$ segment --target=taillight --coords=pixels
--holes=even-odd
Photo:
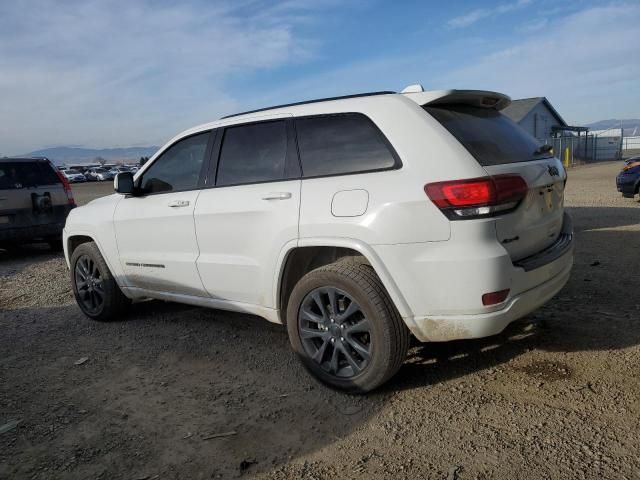
[[[504,290],[488,293],[482,295],[482,302],[484,306],[496,305],[505,301],[509,293],[510,289],[506,289]]]
[[[70,183],[66,177],[57,169],[53,163],[49,162],[51,166],[54,170],[62,184],[68,200],[68,204],[74,206],[76,205]]]
[[[527,184],[523,178],[517,175],[495,175],[497,176],[484,177],[471,179],[430,183],[424,186],[425,192],[435,205],[450,219],[459,219],[485,217],[514,210],[525,197],[528,190]]]

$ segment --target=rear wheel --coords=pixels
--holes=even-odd
[[[71,279],[74,295],[78,305],[85,315],[95,320],[104,321],[115,319],[130,302],[121,291],[112,275],[97,246],[93,241],[82,244],[75,249],[71,258]]]
[[[292,347],[308,370],[321,381],[335,388],[354,393],[365,393],[381,385],[397,372],[404,361],[409,344],[409,332],[375,272],[369,265],[350,258],[319,268],[305,275],[293,289],[287,311],[287,327]]]

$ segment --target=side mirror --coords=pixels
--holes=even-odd
[[[114,189],[117,193],[124,194],[133,194],[134,190],[134,185],[133,174],[130,172],[123,172],[116,175],[114,179]]]

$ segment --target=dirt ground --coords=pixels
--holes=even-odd
[[[640,478],[640,202],[621,198],[613,180],[620,162],[571,169],[566,200],[573,218],[577,239],[574,271],[568,285],[547,305],[498,336],[484,340],[415,346],[398,375],[380,390],[362,398],[340,394],[319,385],[305,373],[289,349],[285,328],[245,315],[153,302],[135,305],[127,316],[113,323],[89,322],[74,304],[62,255],[31,246],[16,254],[0,254],[0,479],[157,479],[254,478],[266,479],[395,478],[399,479]],[[96,185],[74,186],[78,200],[87,201]],[[2,427],[12,420],[19,425]]]

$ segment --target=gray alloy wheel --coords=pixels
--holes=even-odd
[[[73,291],[78,305],[85,315],[95,320],[103,321],[117,319],[130,302],[124,295],[117,284],[98,248],[94,242],[88,242],[80,245],[73,251],[70,261],[70,274]]]
[[[322,287],[309,292],[302,302],[298,317],[298,331],[306,353],[315,362],[326,372],[334,376],[346,379],[358,375],[367,367],[371,355],[372,347],[370,325],[369,321],[356,301],[347,293],[335,287]]]
[[[377,388],[397,372],[404,360],[409,344],[409,331],[373,268],[358,257],[348,257],[308,272],[295,285],[288,300],[286,318],[287,329],[292,347],[307,370],[320,381],[334,388],[351,393],[363,394]]]
[[[102,281],[102,275],[96,263],[87,255],[81,255],[76,262],[74,272],[75,283],[78,294],[78,302],[82,304],[83,310],[88,313],[98,313],[102,308],[105,298],[105,293]]]

